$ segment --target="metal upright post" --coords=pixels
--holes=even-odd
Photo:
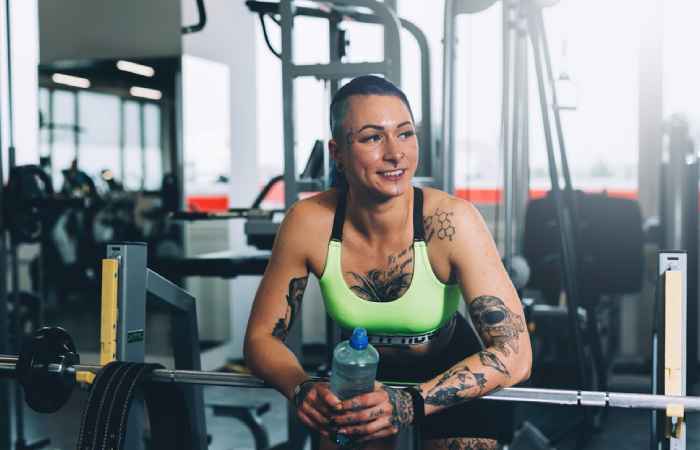
[[[454,149],[455,145],[454,128],[455,98],[454,86],[455,68],[454,62],[455,58],[457,41],[455,29],[455,15],[454,8],[455,2],[451,0],[446,0],[445,5],[443,49],[443,87],[442,110],[442,142],[439,156],[440,164],[440,187],[449,194],[454,192]]]
[[[0,278],[0,352],[7,354],[10,353],[9,338],[8,301],[6,281],[7,265],[7,259],[6,236],[4,224],[4,216],[0,213],[0,273],[3,274]],[[11,419],[13,411],[13,405],[10,393],[10,381],[0,378],[0,450],[10,450],[12,446],[12,438]],[[4,206],[4,171],[2,153],[2,134],[0,131],[0,211],[2,211]],[[2,123],[2,113],[4,108],[0,107],[0,126]],[[3,75],[0,71],[0,82]],[[6,9],[5,14],[9,14]]]
[[[562,193],[556,159],[551,127],[548,97],[545,85],[545,77],[542,59],[541,35],[539,27],[538,18],[541,11],[535,2],[528,2],[528,30],[533,50],[538,86],[540,108],[542,117],[548,160],[548,164],[551,183],[551,193],[555,207],[556,217],[560,235],[562,275],[567,302],[567,313],[571,335],[577,362],[579,388],[587,391],[590,387],[589,378],[586,370],[584,350],[578,318],[579,297],[575,231],[572,210],[575,206],[569,201],[573,198],[566,195],[567,189]],[[579,433],[577,447],[581,448],[590,435],[591,419],[589,411],[584,409],[583,414],[584,429]]]
[[[653,369],[652,385],[655,394],[686,396],[687,390],[687,349],[686,340],[688,311],[687,306],[688,261],[686,251],[661,251],[658,256],[658,269],[657,296],[659,320],[656,332],[655,348],[653,348],[655,365]],[[677,434],[667,438],[667,416],[662,411],[652,411],[652,440],[651,449],[656,450],[686,450],[686,427],[679,422]],[[666,298],[669,273],[680,275],[680,298]]]
[[[189,293],[152,270],[147,269],[147,292],[163,303],[167,304],[169,308],[173,313],[172,330],[172,344],[175,369],[182,370],[197,371],[201,370],[201,358],[195,298]],[[208,447],[202,387],[193,385],[181,387],[185,397],[192,428],[192,441],[187,447],[193,450],[204,450]]]
[[[282,59],[282,76],[284,143],[284,174],[285,210],[298,200],[298,193],[296,183],[296,147],[294,103],[294,78],[292,69],[293,63],[293,45],[294,5],[292,0],[282,0],[280,4],[281,21]]]
[[[117,359],[121,361],[137,362],[141,363],[145,361],[146,296],[147,258],[146,243],[123,242],[108,244],[106,258],[115,259],[119,262],[118,300],[117,339]],[[139,450],[144,448],[143,440],[145,411],[143,399],[133,402],[129,415],[128,424],[128,430],[125,447],[130,449]]]

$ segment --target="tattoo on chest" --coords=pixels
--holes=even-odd
[[[286,338],[300,309],[303,296],[308,280],[308,275],[307,277],[295,278],[292,279],[289,284],[288,293],[286,297],[287,305],[287,309],[284,317],[279,319],[273,328],[272,335],[284,341]]]
[[[501,353],[506,357],[510,355],[511,351],[516,355],[519,350],[519,334],[525,332],[525,326],[521,316],[512,312],[501,299],[493,296],[480,296],[470,303],[469,312],[476,329],[486,345],[493,345]],[[493,364],[495,363],[492,358],[489,362]]]
[[[436,208],[432,215],[424,216],[425,243],[427,243],[435,237],[440,240],[447,240],[452,241],[456,233],[456,229],[453,220],[454,213]]]
[[[411,246],[397,254],[388,256],[387,269],[372,269],[365,274],[350,271],[349,273],[352,278],[352,282],[349,282],[351,290],[360,297],[366,300],[374,302],[386,302],[394,300],[403,295],[410,285],[413,273],[413,268],[414,256]]]

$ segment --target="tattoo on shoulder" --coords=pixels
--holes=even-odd
[[[492,296],[480,296],[471,302],[469,312],[476,329],[486,345],[493,345],[501,353],[505,356],[509,356],[511,351],[516,355],[519,350],[519,334],[525,332],[525,327],[524,322],[521,316],[511,311],[500,298]]]
[[[456,229],[453,222],[454,212],[450,212],[436,208],[432,215],[425,216],[424,218],[425,242],[427,243],[435,237],[440,240],[447,240],[452,241],[456,233]]]
[[[279,319],[276,323],[272,332],[272,335],[284,341],[286,338],[297,316],[300,309],[303,296],[308,280],[308,275],[307,277],[293,278],[289,284],[288,293],[286,297],[287,305],[287,309],[284,317]]]

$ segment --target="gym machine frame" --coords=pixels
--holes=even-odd
[[[117,278],[116,295],[116,330],[114,346],[116,351],[115,358],[120,361],[145,362],[146,302],[149,294],[169,306],[174,313],[174,320],[172,326],[172,344],[174,351],[174,364],[177,369],[197,370],[201,369],[201,363],[195,299],[192,295],[147,267],[147,248],[145,243],[112,243],[107,245],[106,261],[115,261],[117,273],[105,272],[105,261],[103,261],[103,287],[106,282],[105,275]],[[201,388],[192,386],[184,390],[185,396],[192,422],[194,440],[188,447],[203,450],[207,448],[207,438],[203,399]],[[143,416],[142,402],[137,402],[129,418],[129,433],[127,437],[127,448],[141,449]],[[102,325],[105,326],[105,314],[113,313],[113,308],[106,306],[103,293]],[[107,344],[105,336],[101,336],[101,343],[103,347]],[[106,321],[111,327],[115,320]]]

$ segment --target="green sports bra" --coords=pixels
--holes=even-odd
[[[343,276],[341,257],[342,229],[345,217],[346,197],[340,193],[334,219],[332,235],[329,244],[324,272],[320,280],[320,287],[328,314],[342,329],[351,330],[356,327],[364,327],[370,335],[392,335],[405,336],[426,335],[439,329],[451,319],[457,310],[461,295],[458,285],[446,285],[437,278],[431,268],[424,236],[422,208],[423,202],[423,194],[420,189],[414,188],[413,226],[414,232],[414,270],[410,286],[402,296],[390,302],[372,302],[358,297],[347,285]]]

